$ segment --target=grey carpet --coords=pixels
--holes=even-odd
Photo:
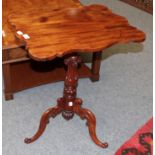
[[[82,98],[84,102],[82,107],[86,107],[92,110],[96,116],[97,122],[97,134],[100,139],[109,143],[109,147],[107,149],[103,149],[95,145],[90,139],[87,128],[85,125],[85,121],[82,121],[77,115],[71,120],[67,122],[61,116],[57,116],[55,119],[51,119],[50,123],[43,135],[40,139],[33,143],[28,145],[24,144],[23,139],[27,136],[32,136],[38,127],[39,120],[42,112],[49,107],[55,105],[57,97],[62,96],[63,83],[61,82],[45,85],[19,92],[14,95],[14,100],[10,101],[5,101],[3,96],[3,155],[114,155],[114,152],[143,124],[152,116],[152,76],[152,29],[152,15],[144,12],[119,1],[109,0],[83,0],[83,4],[98,3],[107,5],[115,12],[128,18],[130,23],[140,28],[146,33],[147,37],[146,41],[142,44],[116,45],[104,51],[103,55],[103,59],[101,67],[101,77],[99,82],[93,83],[88,79],[82,79],[79,81],[78,96]],[[87,55],[88,61],[91,55]]]

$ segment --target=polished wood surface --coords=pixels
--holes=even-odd
[[[40,13],[45,12],[45,11],[50,9],[51,11],[53,10],[57,10],[68,7],[76,7],[82,4],[77,0],[43,0],[45,1],[39,0],[2,0],[2,7],[3,11],[2,16],[2,21],[3,39],[3,49],[17,48],[18,47],[25,45],[25,42],[22,41],[16,38],[15,35],[14,31],[10,25],[8,21],[8,18],[13,14],[15,14],[24,15],[25,13],[32,12],[36,13],[35,16],[40,12]],[[35,15],[33,13],[31,17]]]
[[[38,72],[31,67],[31,62],[29,59],[26,55],[27,54],[27,50],[22,49],[25,45],[25,41],[19,39],[15,36],[15,32],[13,27],[10,24],[8,20],[11,16],[15,14],[19,14],[23,15],[26,13],[34,11],[34,14],[38,12],[45,12],[45,11],[50,9],[52,11],[50,12],[62,9],[69,7],[77,7],[82,6],[80,2],[77,0],[63,0],[65,1],[57,0],[43,0],[45,1],[37,0],[17,0],[13,1],[9,0],[3,0],[3,12],[2,16],[3,18],[2,22],[3,36],[3,58],[7,55],[6,59],[3,60],[3,74],[5,83],[4,85],[5,89],[4,87],[5,98],[8,100],[13,98],[13,93],[21,90],[48,83],[63,80],[65,76],[65,71],[63,67],[55,70],[53,70],[46,72]],[[99,78],[95,78],[96,74],[94,75],[95,72],[99,71],[98,68],[92,68],[92,74],[89,68],[83,64],[80,70],[79,69],[80,78],[86,77],[90,77],[93,81],[97,81]],[[93,64],[99,63],[98,62],[98,60],[94,59],[93,60]],[[22,74],[23,75],[24,73],[24,78],[21,79],[20,75]],[[60,74],[62,75],[61,79],[60,76],[55,76]],[[24,53],[25,55],[26,56],[22,56]],[[17,57],[19,56],[17,55],[21,56],[23,57]],[[38,69],[41,66],[39,65]],[[16,53],[14,52],[12,51],[16,51]],[[27,76],[30,75],[32,76]]]
[[[56,57],[61,57],[66,54],[74,52],[95,52],[104,49],[117,43],[138,42],[142,42],[145,38],[145,34],[141,31],[134,27],[130,25],[127,20],[123,17],[115,14],[110,11],[107,7],[99,5],[82,6],[79,1],[67,0],[60,2],[60,0],[53,1],[48,1],[43,4],[39,1],[37,5],[41,5],[39,11],[38,8],[40,7],[35,7],[32,5],[33,1],[31,2],[27,1],[26,5],[29,5],[23,9],[18,6],[18,11],[7,15],[9,24],[17,38],[25,43],[30,55],[33,59],[41,61],[50,60]],[[55,3],[55,8],[53,7],[53,3]]]
[[[87,124],[89,131],[91,137],[95,144],[103,148],[109,147],[107,143],[103,143],[97,138],[96,133],[96,120],[94,114],[89,110],[81,107],[82,103],[82,100],[76,97],[76,93],[78,81],[78,64],[81,63],[81,59],[74,52],[95,52],[100,51],[113,45],[119,43],[137,42],[141,42],[145,40],[145,34],[141,31],[134,27],[129,25],[128,21],[123,17],[112,13],[106,6],[98,5],[82,6],[78,0],[66,0],[62,1],[58,0],[49,1],[37,1],[35,0],[31,1],[27,0],[26,3],[29,6],[22,8],[17,4],[18,11],[12,12],[6,15],[7,17],[7,21],[12,31],[15,35],[17,40],[24,42],[28,51],[29,56],[35,60],[40,61],[44,61],[51,60],[57,57],[62,57],[67,54],[66,58],[64,62],[68,68],[65,79],[63,97],[57,100],[57,106],[48,109],[42,115],[38,131],[36,133],[33,137],[25,139],[25,143],[30,143],[36,140],[41,136],[45,129],[48,122],[50,116],[54,117],[58,114],[62,112],[63,117],[68,120],[74,117],[74,113],[78,115],[83,119],[87,119]],[[99,71],[100,62],[96,62],[96,64],[93,64],[93,68],[98,68]],[[96,55],[94,58],[100,59],[101,55]],[[98,71],[92,73],[98,76]],[[55,8],[52,8],[52,4],[54,4]],[[35,8],[32,4],[36,4]]]

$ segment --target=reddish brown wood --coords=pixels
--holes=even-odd
[[[34,87],[41,85],[50,83],[54,82],[63,81],[65,78],[65,68],[63,63],[63,59],[57,59],[49,63],[35,62],[30,61],[32,60],[25,60],[18,62],[8,63],[9,62],[3,61],[7,63],[5,63],[2,65],[3,69],[4,91],[5,97],[6,100],[13,99],[13,94],[16,92],[26,89]],[[79,77],[82,78],[91,78],[91,71],[89,67],[87,67],[83,62],[80,67],[78,69]],[[12,95],[11,96],[11,97],[8,96]],[[22,74],[22,79],[21,77]]]
[[[20,14],[28,13],[30,11],[35,11],[39,12],[35,15],[30,16],[32,17],[35,16],[39,13],[42,13],[46,11],[47,9],[53,11],[53,10],[57,10],[69,7],[77,7],[81,5],[82,4],[78,1],[80,0],[43,0],[21,0],[3,0],[2,3],[3,14],[2,15],[2,21],[3,39],[3,49],[7,49],[20,47],[26,44],[25,43],[25,42],[16,38],[13,30],[8,22],[8,17],[15,13]],[[45,18],[41,18],[43,19]],[[45,20],[41,20],[43,21]]]
[[[3,65],[3,74],[5,78],[3,79],[5,87],[4,89],[5,99],[8,100],[13,99],[12,83],[12,81],[10,73],[11,73],[10,70],[10,64],[7,64]]]
[[[81,63],[81,61],[80,57],[69,57],[71,58],[66,58],[64,62],[66,66],[67,65],[68,66],[68,70],[66,74],[64,86],[63,98],[59,100],[62,100],[65,107],[70,107],[70,103],[72,107],[74,103],[74,102],[76,99],[76,93],[77,95],[76,89],[77,89],[78,73],[77,68],[79,63]],[[74,112],[72,110],[68,110],[65,108],[66,110],[63,111],[62,114],[63,117],[68,120],[72,118],[74,116]]]
[[[67,120],[73,118],[74,114],[75,113],[81,117],[82,119],[86,119],[88,123],[87,123],[90,135],[95,144],[103,148],[109,147],[107,143],[103,143],[97,138],[96,133],[96,120],[94,115],[91,111],[87,109],[81,108],[82,102],[82,100],[76,97],[77,95],[78,74],[77,67],[78,69],[78,64],[81,63],[81,59],[79,56],[75,55],[76,56],[68,56],[64,61],[68,68],[66,75],[64,86],[64,90],[63,97],[58,99],[57,102],[57,106],[53,108],[49,108],[48,110],[44,112],[41,118],[41,119],[38,131],[36,133],[32,138],[27,138],[25,139],[25,143],[30,143],[36,140],[41,136],[45,129],[48,121],[51,116],[53,117],[62,112],[62,116]]]
[[[4,64],[2,70],[3,68],[3,76],[6,78],[3,79],[5,88],[4,89],[5,99],[8,100],[13,99],[12,84],[11,73],[10,69],[11,70],[10,68],[10,64]],[[4,50],[3,53],[3,61],[7,61],[8,59],[8,50]]]
[[[110,11],[107,7],[100,5],[96,5],[84,6],[79,5],[72,7],[68,7],[64,9],[51,10],[50,8],[46,7],[44,11],[36,10],[32,9],[32,7],[27,8],[27,12],[17,12],[9,16],[8,20],[14,31],[17,38],[24,41],[28,50],[30,57],[36,60],[41,61],[51,60],[57,57],[61,57],[67,54],[74,52],[96,52],[104,49],[113,45],[117,43],[140,42],[145,41],[145,34],[141,31],[134,27],[129,24],[126,18],[115,14]]]
[[[38,86],[44,84],[55,82],[62,81],[65,79],[65,68],[63,62],[63,60],[59,59],[55,59],[55,60],[49,63],[36,62],[31,60],[27,57],[27,51],[21,48],[16,48],[18,49],[3,50],[3,54],[2,52],[3,57],[2,68],[3,66],[3,78],[5,82],[4,83],[4,89],[5,99],[8,100],[13,99],[13,94],[16,92],[26,89]],[[92,81],[93,74],[98,72],[98,68],[93,67],[93,64],[91,69],[87,67],[83,62],[78,69],[79,78],[90,78]],[[96,64],[98,62],[98,58],[94,56],[93,55],[92,63]],[[21,79],[21,75],[23,75],[22,77]],[[7,74],[5,73],[4,72],[7,72]],[[95,55],[95,54],[96,53],[92,54]],[[7,71],[4,70],[8,69],[7,70]]]
[[[103,148],[104,148],[108,147],[108,143],[104,142],[106,143],[102,143],[97,137],[96,132],[96,120],[95,116],[90,110],[83,108],[82,108],[79,106],[78,106],[74,108],[74,112],[82,118],[80,119],[85,119],[87,120],[87,124],[89,131],[89,133],[91,137],[95,144]]]
[[[8,49],[27,45],[26,47],[31,49],[28,53],[35,59],[41,61],[49,60],[54,58],[57,56],[59,57],[65,54],[77,51],[80,52],[95,52],[103,49],[120,42],[128,42],[133,41],[138,42],[143,41],[145,37],[144,33],[131,26],[125,18],[115,14],[110,11],[107,7],[98,5],[84,6],[77,0],[63,0],[65,1],[56,0],[50,1],[46,0],[44,1],[38,0],[36,4],[36,0],[28,0],[24,2],[24,5],[20,5],[24,1],[18,0],[14,1],[10,0],[3,0],[3,49]],[[37,79],[35,84],[28,80],[24,80],[21,85],[11,84],[16,86],[12,90],[16,91],[24,89],[39,85],[39,83],[37,85]],[[94,60],[94,63],[92,71],[92,80],[98,80],[99,76],[98,75],[99,65],[97,65],[99,61]],[[21,65],[26,63],[10,65],[11,74],[13,74],[17,77],[15,74],[17,71],[12,72],[12,68],[18,68],[21,72],[25,66]],[[22,34],[21,36],[16,33],[19,30],[29,35],[31,39],[24,39]],[[25,71],[26,74],[32,73],[30,67],[29,70]],[[12,60],[8,62],[11,63],[18,61],[16,60]],[[42,77],[38,80],[42,81]],[[18,78],[14,78],[16,82]],[[27,83],[32,83],[32,86],[30,85]],[[58,81],[54,79],[53,82]],[[46,81],[41,83],[47,83]],[[94,73],[97,72],[96,76]],[[27,62],[27,67],[29,64]]]
[[[99,76],[100,70],[100,68],[102,56],[102,51],[98,52],[93,53],[92,64],[92,75],[91,80],[94,82],[99,80],[100,74]]]
[[[36,134],[31,138],[25,138],[24,142],[27,143],[27,144],[32,142],[38,139],[43,133],[46,127],[47,123],[49,123],[49,119],[50,117],[54,117],[60,113],[61,112],[61,108],[57,106],[56,106],[52,108],[50,108],[44,112],[42,116],[40,121],[40,125],[38,130]]]
[[[28,50],[29,56],[33,59],[39,61],[48,61],[53,59],[57,57],[61,57],[65,55],[77,52],[95,52],[100,51],[113,45],[117,43],[140,42],[145,41],[145,34],[141,31],[134,27],[129,24],[126,18],[112,13],[106,6],[98,5],[82,6],[78,0],[67,0],[63,1],[57,0],[52,1],[44,0],[46,1],[37,0],[38,3],[34,0],[31,1],[27,0],[23,10],[20,6],[19,0],[13,1],[8,0],[10,3],[15,4],[17,11],[13,12],[13,10],[9,9],[9,13],[4,15],[8,16],[7,17],[7,23],[11,28],[15,35],[17,40],[19,39],[25,43]],[[95,117],[92,112],[86,109],[81,108],[82,100],[77,98],[76,97],[76,90],[78,78],[77,69],[78,63],[80,63],[79,57],[75,56],[71,56],[65,60],[65,64],[68,65],[68,71],[66,75],[64,90],[64,94],[62,98],[58,99],[56,108],[58,112],[62,110],[62,114],[64,118],[68,120],[73,117],[74,113],[78,114],[82,118],[86,118],[88,122],[88,126],[90,135],[95,143],[100,146],[104,148],[108,147],[107,143],[103,143],[98,140],[95,129],[96,125]],[[40,137],[45,129],[49,116],[55,114],[55,110],[53,108],[46,111],[43,115],[41,119],[40,126],[36,134],[32,138],[24,140],[26,143],[30,143]],[[38,6],[34,8],[33,4],[35,4]],[[94,66],[99,66],[97,62]],[[7,3],[3,4],[6,8]],[[51,9],[50,6],[56,7]],[[99,70],[99,67],[93,67],[96,68]]]
[[[136,7],[145,11],[151,14],[153,14],[153,0],[120,0],[122,1]]]

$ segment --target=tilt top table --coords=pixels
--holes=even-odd
[[[67,120],[73,118],[74,114],[79,115],[82,119],[86,119],[90,135],[93,141],[99,146],[105,149],[108,145],[107,143],[103,143],[97,138],[96,133],[96,122],[95,115],[89,110],[81,107],[83,101],[79,98],[77,98],[77,94],[78,74],[77,70],[82,60],[76,53],[79,52],[96,52],[102,50],[111,46],[117,43],[140,42],[145,41],[145,34],[141,31],[134,27],[129,25],[128,21],[123,17],[112,13],[106,6],[98,5],[82,6],[78,0],[66,0],[62,1],[58,0],[49,0],[43,3],[41,0],[39,2],[37,1],[36,5],[40,5],[40,11],[33,6],[27,8],[27,7],[22,10],[19,5],[19,12],[12,13],[9,17],[9,23],[17,38],[25,43],[28,50],[28,53],[31,58],[37,61],[45,61],[52,60],[57,57],[64,57],[64,63],[67,65],[68,69],[66,73],[66,77],[64,82],[64,86],[63,97],[59,98],[55,107],[50,108],[45,111],[41,117],[39,128],[35,135],[33,137],[25,139],[25,143],[30,143],[36,140],[41,136],[45,129],[50,117],[54,117],[62,112],[62,116]],[[60,6],[51,10],[50,6],[54,4],[58,4],[55,6]],[[25,3],[30,3],[32,1],[26,0]]]

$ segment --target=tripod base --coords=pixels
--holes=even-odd
[[[54,118],[57,115],[61,113],[62,113],[62,116],[67,120],[73,118],[74,114],[80,115],[81,119],[85,119],[87,120],[87,124],[89,131],[89,133],[91,137],[95,144],[103,148],[109,147],[107,143],[103,143],[97,138],[96,133],[96,119],[93,113],[89,110],[81,107],[81,103],[76,101],[76,104],[73,106],[71,106],[66,109],[65,110],[63,104],[59,99],[58,102],[59,100],[58,105],[52,108],[47,109],[43,114],[41,118],[39,128],[38,130],[34,136],[30,138],[25,138],[25,143],[30,143],[38,139],[43,133],[49,121],[49,118],[52,117]],[[77,100],[79,100],[78,98]],[[70,112],[69,110],[70,108]]]
[[[68,65],[68,70],[66,74],[66,77],[64,87],[64,92],[63,97],[58,99],[57,101],[57,105],[55,107],[47,109],[43,114],[41,117],[39,128],[38,130],[34,136],[30,138],[25,138],[25,143],[30,143],[38,139],[43,133],[46,127],[46,126],[49,122],[49,118],[52,117],[54,118],[57,115],[61,113],[64,118],[64,119],[69,120],[73,118],[74,114],[76,114],[82,118],[80,119],[85,119],[87,120],[87,124],[89,131],[89,133],[91,137],[95,144],[103,148],[109,147],[107,143],[103,143],[97,138],[96,133],[96,119],[94,114],[89,110],[81,107],[82,103],[82,101],[80,98],[76,98],[76,93],[78,78],[78,74],[77,69],[78,65],[81,61],[80,56],[79,58],[76,54],[75,56],[70,56],[70,57],[65,59],[65,64]]]

